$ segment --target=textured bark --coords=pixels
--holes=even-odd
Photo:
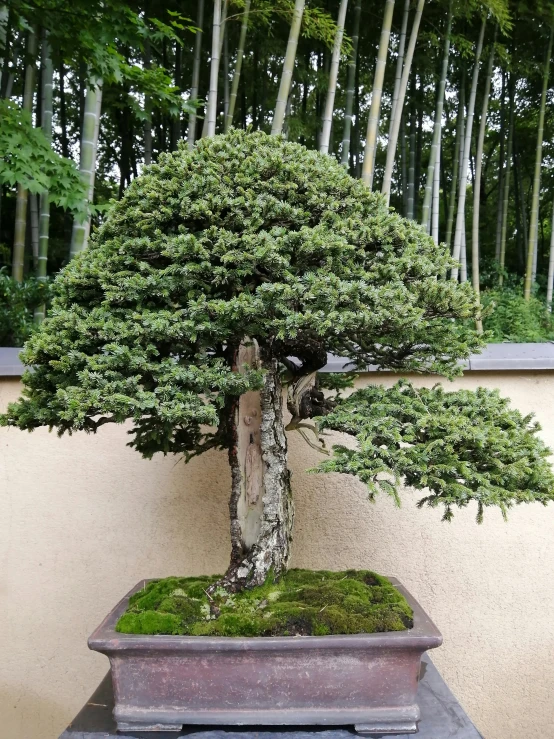
[[[333,114],[341,51],[348,0],[341,0],[337,22],[337,30],[334,42],[332,57],[330,64],[330,70],[327,97],[322,120],[322,129],[319,148],[321,153],[329,153],[329,145],[331,133]]]
[[[356,75],[359,34],[361,7],[361,0],[356,0],[354,8],[354,13],[352,37],[352,51],[348,62],[347,83],[345,110],[342,144],[341,163],[348,168],[349,162],[351,138]]]
[[[467,180],[475,104],[480,62],[486,24],[486,19],[484,16],[476,48],[471,90],[469,98],[463,150],[457,213],[452,256],[456,262],[461,262],[462,240],[462,230],[465,226],[465,206],[467,190]],[[451,280],[458,280],[458,267],[456,266],[451,270]],[[461,277],[464,282],[467,276],[462,269]]]
[[[376,62],[368,123],[367,127],[366,140],[361,178],[368,188],[372,189],[374,170],[374,160],[377,143],[382,92],[391,30],[394,6],[394,0],[386,0],[382,27]]]
[[[286,52],[274,114],[271,131],[271,135],[277,135],[282,133],[291,86],[292,79],[303,14],[305,5],[305,0],[295,0],[294,12],[288,39]]]
[[[550,30],[550,35],[543,76],[543,82],[537,139],[536,156],[533,183],[533,189],[529,232],[527,262],[524,289],[524,296],[526,301],[530,299],[532,287],[535,281],[538,243],[539,201],[540,191],[540,182],[545,114],[551,53],[553,44],[554,27]]]
[[[229,430],[231,439],[229,457],[232,475],[232,489],[230,501],[231,535],[232,552],[230,566],[222,579],[211,588],[222,586],[230,593],[263,584],[271,571],[277,578],[285,571],[289,558],[292,539],[293,507],[290,483],[290,473],[287,467],[287,444],[283,420],[283,402],[278,363],[273,360],[264,364],[265,373],[263,389],[259,392],[248,392],[229,408]],[[241,344],[236,357],[237,372],[245,364],[256,366],[259,361],[256,345]]]

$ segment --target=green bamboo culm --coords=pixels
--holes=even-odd
[[[403,110],[414,53],[425,0],[418,0],[405,59],[403,71],[394,112],[394,117],[391,126],[390,135],[387,148],[387,153],[385,169],[381,191],[385,197],[386,205],[390,200],[390,194],[394,164],[402,114]]]
[[[322,122],[322,129],[319,148],[321,153],[328,153],[331,133],[333,114],[339,67],[342,44],[348,0],[341,0],[338,16],[336,33],[334,43],[330,68],[328,89]]]
[[[444,40],[444,44],[440,78],[439,82],[434,124],[433,135],[426,181],[421,223],[429,233],[429,218],[433,193],[434,171],[437,161],[441,138],[441,131],[445,92],[449,58],[452,23],[452,0],[449,0],[448,12]]]
[[[216,125],[217,105],[218,78],[219,72],[220,47],[221,29],[222,22],[221,15],[221,0],[214,0],[214,4],[212,30],[212,48],[210,68],[210,83],[205,124],[205,136],[210,137],[215,136]]]
[[[29,192],[19,183],[17,189],[13,250],[12,259],[12,276],[15,281],[22,282],[24,274],[26,230],[28,201]],[[36,72],[35,67],[35,60],[37,52],[37,39],[35,31],[31,29],[28,34],[27,43],[27,62],[25,70],[23,101],[22,107],[25,112],[32,113]]]
[[[346,96],[341,158],[341,162],[344,166],[348,167],[349,162],[354,98],[355,84],[360,22],[361,10],[361,0],[356,0],[354,8],[354,13],[352,37],[352,49],[348,63]]]
[[[247,32],[249,15],[251,0],[245,0],[237,53],[237,57],[233,76],[229,101],[229,105],[225,121],[225,132],[227,132],[232,125],[239,85],[243,59]]]
[[[48,39],[48,32],[44,30],[42,42],[41,73],[41,88],[42,110],[41,128],[47,140],[51,143],[52,135],[53,95],[53,67]],[[47,267],[49,236],[50,212],[49,195],[47,191],[40,194],[39,215],[39,249],[37,271],[37,277],[40,282],[47,282]],[[45,314],[45,304],[36,307],[34,313],[34,323],[38,325],[43,321]]]
[[[474,66],[467,113],[467,123],[465,127],[465,134],[463,144],[463,151],[460,175],[460,186],[454,234],[454,242],[452,256],[457,264],[463,261],[462,247],[465,240],[465,206],[467,190],[467,180],[469,164],[473,122],[480,62],[486,25],[486,17],[483,17],[481,28],[476,48]],[[459,270],[457,265],[451,270],[451,279],[457,281]],[[462,282],[466,281],[467,274],[462,262],[461,269]]]
[[[367,129],[361,179],[368,188],[372,189],[374,168],[374,154],[376,150],[383,83],[384,79],[394,7],[394,0],[386,0],[382,27],[375,68],[370,108]]]
[[[289,34],[286,52],[275,109],[272,123],[271,134],[276,135],[282,134],[286,110],[293,74],[297,48],[302,20],[305,4],[305,0],[295,0],[294,12]]]
[[[529,302],[535,277],[538,240],[538,230],[540,183],[545,114],[551,53],[553,43],[554,25],[550,30],[549,42],[544,67],[543,81],[537,139],[536,156],[534,172],[530,227],[529,232],[527,260],[524,288],[524,299]]]
[[[85,102],[81,142],[80,163],[80,174],[88,190],[87,194],[86,203],[90,205],[93,201],[94,189],[94,178],[96,163],[96,155],[102,96],[102,80],[98,78],[92,78],[88,87]],[[70,251],[70,259],[86,248],[90,229],[90,215],[83,219],[75,218],[73,224]]]
[[[190,97],[192,101],[196,100],[198,96],[202,45],[204,12],[204,0],[198,0],[196,24],[197,28],[195,40],[193,66],[192,73],[191,92]],[[191,113],[189,117],[187,140],[189,148],[193,148],[196,138],[196,133],[197,117],[196,113]]]

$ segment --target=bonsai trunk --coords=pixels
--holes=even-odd
[[[285,571],[289,559],[292,538],[293,506],[290,483],[290,473],[287,467],[287,444],[283,420],[283,402],[278,363],[274,360],[264,364],[265,373],[263,390],[245,393],[231,407],[229,422],[231,439],[229,458],[232,474],[232,489],[230,501],[231,535],[232,548],[230,565],[224,576],[216,585],[233,592],[263,584],[271,571],[277,578]],[[236,358],[236,368],[238,372],[246,365],[253,367],[260,366],[259,352],[256,342],[239,346]]]

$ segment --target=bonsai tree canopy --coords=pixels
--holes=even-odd
[[[60,434],[77,430],[95,432],[103,423],[132,421],[130,444],[148,458],[158,452],[184,455],[187,460],[212,448],[227,449],[232,472],[231,513],[232,563],[220,584],[232,591],[263,583],[270,571],[277,576],[286,568],[290,551],[293,508],[287,464],[282,385],[287,384],[291,428],[312,439],[310,427],[340,430],[357,438],[357,449],[338,447],[320,469],[358,475],[369,487],[371,497],[380,489],[396,497],[400,479],[428,492],[421,503],[444,504],[447,519],[454,508],[476,500],[480,519],[484,505],[498,505],[504,512],[511,504],[536,500],[545,503],[554,497],[554,479],[547,460],[549,451],[535,434],[539,426],[512,409],[493,391],[416,390],[406,382],[392,388],[370,387],[343,398],[340,378],[328,379],[339,390],[335,398],[323,395],[315,373],[326,365],[328,352],[348,358],[354,368],[377,367],[454,376],[461,372],[459,361],[482,348],[482,338],[468,327],[480,310],[470,286],[443,278],[453,264],[444,246],[436,245],[420,226],[397,215],[331,157],[262,133],[235,132],[200,141],[191,152],[183,145],[135,179],[85,250],[56,277],[51,314],[24,347],[22,358],[33,369],[25,374],[25,397],[10,407],[2,422],[22,428],[56,427]]]

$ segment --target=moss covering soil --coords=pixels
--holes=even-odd
[[[367,570],[349,570],[344,572],[314,571],[292,569],[276,582],[270,576],[264,585],[232,595],[219,587],[209,598],[206,589],[219,579],[218,575],[183,578],[171,577],[151,582],[131,597],[127,611],[121,616],[115,628],[118,632],[134,634],[151,634],[245,637],[262,636],[296,636],[369,633],[405,630],[413,626],[413,613],[406,600],[386,578]]]

